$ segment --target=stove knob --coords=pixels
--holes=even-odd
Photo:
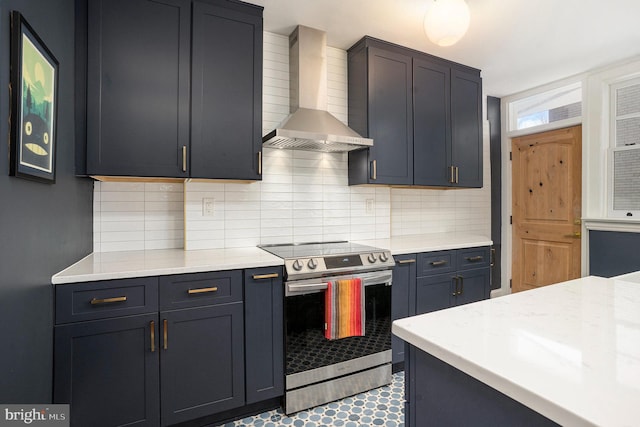
[[[308,262],[307,265],[309,269],[315,269],[318,265],[317,261],[315,259],[311,258]]]
[[[294,270],[298,271],[302,270],[303,266],[303,264],[300,260],[296,259],[293,263],[292,267],[293,265]]]
[[[377,259],[374,253],[370,253],[372,254],[369,254],[367,260],[371,263],[375,263]]]
[[[385,262],[388,261],[388,257],[386,253],[384,252],[379,255],[379,258],[381,262]]]

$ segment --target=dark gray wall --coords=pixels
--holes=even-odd
[[[50,280],[51,276],[92,251],[92,181],[74,176],[75,126],[74,107],[74,0],[0,0],[0,338],[0,403],[50,403],[52,392],[53,289]],[[59,85],[56,184],[43,184],[8,176],[8,142],[10,42],[9,16],[10,10],[19,10],[59,60]]]

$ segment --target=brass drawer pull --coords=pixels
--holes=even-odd
[[[155,323],[156,322],[152,321],[150,323],[150,330],[151,348],[151,352],[155,352]]]
[[[94,298],[90,301],[91,305],[97,305],[114,303],[127,301],[127,297],[125,296],[119,296],[121,297],[116,297],[100,299]]]
[[[166,350],[167,350],[168,346],[168,321],[169,320],[165,319],[163,321],[163,349]]]
[[[400,260],[396,262],[399,264],[407,264],[414,263],[417,261],[414,259],[409,259],[405,260]]]
[[[218,291],[218,287],[209,287],[207,288],[189,289],[188,292],[188,294],[198,294],[205,293],[216,292]]]
[[[472,262],[479,262],[483,260],[483,256],[476,256],[474,257],[466,257],[467,261]]]
[[[276,273],[269,273],[271,274],[255,275],[252,276],[254,280],[267,279],[278,278],[280,274]]]
[[[440,261],[432,261],[430,264],[435,267],[436,266],[442,266],[447,264],[447,261],[443,260],[438,260]]]

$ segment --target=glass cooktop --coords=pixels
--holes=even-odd
[[[353,243],[346,241],[339,241],[335,242],[304,243],[298,244],[262,245],[258,247],[281,258],[289,259],[315,257],[319,257],[335,255],[358,254],[379,251],[382,249],[374,247]]]

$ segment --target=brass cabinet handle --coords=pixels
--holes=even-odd
[[[459,275],[460,284],[460,288],[458,292],[458,295],[462,295],[463,294],[464,286],[464,278],[460,276]]]
[[[495,248],[491,248],[490,252],[491,256],[490,266],[493,267],[495,266],[495,262],[496,250]]]
[[[168,321],[169,320],[165,319],[163,321],[163,346],[164,350],[167,350],[168,346]]]
[[[377,179],[377,160],[372,160],[371,162],[372,178],[370,179],[375,180]]]
[[[97,305],[114,303],[127,301],[127,297],[125,296],[119,296],[121,297],[116,297],[100,299],[94,298],[90,301],[91,305]]]
[[[456,166],[455,169],[455,182],[456,184],[459,183],[459,167]]]
[[[466,257],[467,261],[472,262],[478,262],[483,260],[483,256],[475,256],[473,257]]]
[[[455,168],[453,165],[449,167],[450,173],[449,182],[451,183],[455,183],[454,168]]]
[[[458,294],[458,277],[453,277],[452,279],[454,280],[455,284],[454,293],[453,291],[452,296],[457,296]]]
[[[150,323],[150,330],[151,348],[151,352],[155,352],[155,323],[156,322],[152,321]]]
[[[276,278],[280,277],[278,273],[268,273],[270,274],[254,275],[252,276],[254,280],[269,279]]]
[[[440,260],[438,261],[432,261],[430,264],[433,266],[440,266],[448,264],[446,263],[448,262],[444,260]]]
[[[398,260],[397,263],[400,264],[406,264],[415,263],[416,261],[416,259],[409,259],[405,260]]]
[[[218,287],[210,287],[206,288],[202,288],[192,289],[188,289],[188,294],[200,294],[205,293],[216,292],[218,291]]]
[[[258,175],[262,175],[262,153],[260,150],[258,153]]]
[[[569,238],[580,238],[581,236],[581,232],[577,231],[579,232],[573,232],[575,233],[571,234],[564,235],[564,237]]]
[[[187,149],[186,145],[183,145],[182,148],[182,171],[185,172],[187,171]]]

